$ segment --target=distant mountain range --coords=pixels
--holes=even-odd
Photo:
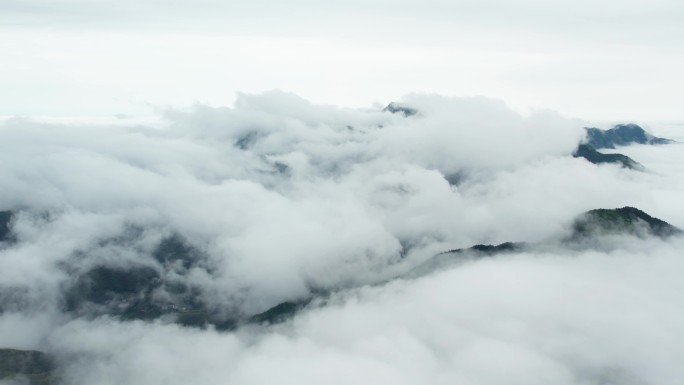
[[[213,327],[219,330],[232,330],[243,325],[273,324],[285,321],[314,301],[326,297],[329,293],[322,292],[301,300],[283,302],[257,314],[245,314],[233,309],[215,310],[203,301],[202,289],[187,283],[181,278],[193,271],[211,275],[215,270],[210,258],[179,234],[171,234],[154,246],[148,258],[125,265],[118,265],[107,262],[85,267],[77,261],[64,263],[59,266],[70,278],[59,287],[59,310],[69,318],[92,318],[107,316],[124,320],[160,320],[190,327]],[[602,239],[616,236],[665,238],[681,235],[683,231],[632,206],[612,209],[595,209],[577,216],[571,224],[568,235],[563,238],[539,243],[507,242],[496,245],[481,244],[439,253],[398,278],[417,278],[468,260],[492,257],[519,252],[559,248],[580,248],[595,247]],[[636,124],[622,124],[609,129],[586,128],[587,135],[571,156],[597,164],[613,163],[629,169],[644,170],[643,166],[625,155],[600,153],[597,149],[636,144],[658,145],[672,143],[673,140],[652,136]],[[43,352],[9,349],[0,349],[0,380],[13,378],[22,383],[44,385],[57,383],[55,361]],[[0,247],[5,248],[21,241],[12,230],[18,211],[0,211]],[[123,233],[101,241],[104,246],[108,243],[132,245],[139,241],[144,229],[132,226]],[[6,289],[0,286],[0,313],[20,309],[23,302],[8,294],[1,292]],[[408,117],[420,114],[416,108],[392,102],[383,111]],[[241,148],[249,148],[255,137],[249,134],[235,144]],[[455,174],[454,181],[463,175]]]
[[[616,164],[622,167],[640,171],[644,171],[645,167],[636,161],[625,155],[616,153],[612,154],[601,153],[596,149],[614,149],[618,146],[625,146],[633,144],[660,145],[672,143],[676,142],[671,139],[656,137],[647,132],[637,124],[629,123],[631,124],[619,124],[610,129],[604,130],[597,128],[585,127],[586,136],[571,155],[576,158],[583,158],[594,164]],[[391,102],[382,110],[390,113],[401,114],[407,117],[413,116],[419,113],[418,109],[396,102]],[[458,181],[452,182],[450,179],[450,183],[457,184]]]
[[[606,148],[609,149],[614,149],[618,146],[624,146],[632,144],[641,144],[658,145],[671,143],[675,141],[669,139],[656,137],[650,134],[637,124],[619,124],[608,130],[603,130],[596,128],[585,128],[587,134],[585,143],[596,149]]]
[[[412,116],[418,114],[418,110],[414,108],[395,102],[391,102],[382,110],[391,113],[400,113],[407,117]]]
[[[160,318],[187,326],[201,327],[212,325],[218,329],[229,330],[246,323],[268,323],[276,321],[304,305],[307,301],[282,303],[259,314],[245,314],[229,311],[220,313],[212,310],[203,303],[200,288],[190,286],[179,278],[193,269],[200,269],[211,275],[213,269],[206,255],[192,246],[179,235],[173,235],[162,240],[153,251],[149,259],[123,266],[103,263],[84,269],[66,264],[61,265],[72,278],[61,286],[61,311],[74,317],[92,318],[104,315],[117,317],[123,320],[151,320]],[[564,246],[579,244],[588,238],[596,238],[612,234],[667,237],[681,234],[681,230],[636,208],[626,207],[617,209],[600,209],[589,211],[577,217],[572,226],[572,232],[564,241]],[[526,250],[539,246],[534,244],[518,242],[509,242],[498,245],[477,245],[464,249],[450,250],[439,254],[417,270],[423,273],[437,269],[453,258],[464,255],[481,257]],[[0,212],[0,218],[11,218],[0,223],[0,233],[4,233],[6,238],[12,238],[11,223],[14,212]],[[113,238],[111,242],[133,244],[141,229],[129,231],[126,235]],[[8,304],[0,303],[0,311],[6,310]],[[155,295],[161,290],[165,292],[164,296]]]
[[[252,324],[271,324],[283,322],[311,303],[315,298],[281,303],[260,314],[248,315],[221,316],[209,310],[195,296],[199,295],[190,288],[180,286],[169,291],[178,295],[174,300],[160,301],[150,294],[161,286],[171,287],[178,284],[167,280],[156,270],[143,264],[133,267],[119,268],[103,265],[92,268],[80,274],[71,286],[65,286],[63,311],[76,317],[114,316],[124,320],[143,320],[162,319],[193,327],[212,326],[220,330],[231,330],[241,325]],[[633,207],[624,207],[613,209],[595,209],[581,214],[573,221],[569,235],[559,241],[542,243],[508,242],[497,245],[475,245],[471,247],[446,251],[435,256],[410,271],[400,278],[417,278],[468,260],[493,257],[518,252],[551,249],[555,247],[591,247],[594,241],[603,237],[619,235],[639,238],[654,237],[665,238],[682,235],[682,230],[666,222]],[[0,378],[15,378],[32,385],[48,385],[58,383],[54,360],[43,352],[8,349],[0,349]],[[162,241],[152,257],[159,262],[188,266],[202,266],[203,256],[176,235]],[[0,232],[10,237],[12,212],[0,212],[0,218],[11,218],[0,222]],[[320,292],[320,300],[328,295]]]
[[[594,164],[603,164],[608,163],[617,164],[625,168],[633,169],[641,171],[645,170],[644,166],[625,155],[616,153],[614,154],[605,154],[598,151],[595,148],[588,144],[580,144],[572,155],[576,158],[583,158]]]
[[[585,128],[587,134],[583,142],[578,145],[577,149],[573,152],[573,156],[583,158],[594,164],[599,164],[610,163],[617,164],[623,167],[640,171],[645,171],[644,166],[625,155],[616,153],[610,154],[601,153],[596,149],[614,149],[618,146],[625,146],[633,144],[658,145],[673,143],[675,142],[670,139],[656,137],[648,133],[641,127],[635,124],[621,124],[607,130],[603,130],[596,128]]]
[[[464,260],[482,258],[511,253],[561,247],[574,248],[583,248],[595,246],[605,236],[630,236],[639,238],[654,237],[665,238],[682,235],[682,230],[660,219],[653,217],[633,206],[613,209],[597,209],[586,212],[576,217],[571,226],[571,233],[563,239],[541,243],[507,242],[496,245],[486,245],[480,244],[467,248],[451,250],[439,254],[413,269],[407,276],[412,277],[419,277],[447,267]]]

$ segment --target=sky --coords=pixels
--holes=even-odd
[[[232,105],[240,92],[257,93],[274,89],[291,92],[317,103],[354,107],[385,105],[410,93],[434,93],[451,96],[484,96],[501,99],[518,112],[550,108],[570,117],[594,120],[651,122],[684,120],[679,94],[684,85],[681,69],[684,65],[684,4],[678,0],[578,1],[560,0],[412,1],[349,1],[327,2],[300,0],[288,2],[199,0],[152,1],[7,0],[0,2],[0,116],[76,116],[153,115],[164,106],[185,107],[193,104]]]

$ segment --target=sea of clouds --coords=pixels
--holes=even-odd
[[[276,91],[257,95],[240,95],[233,107],[194,106],[185,110],[163,109],[156,124],[131,124],[125,116],[111,123],[61,122],[22,118],[7,119],[0,126],[0,209],[18,212],[12,227],[18,241],[0,250],[0,290],[7,305],[0,315],[0,347],[43,350],[58,356],[65,383],[114,384],[347,384],[351,383],[444,384],[676,385],[684,382],[684,317],[682,239],[619,239],[612,248],[599,250],[545,249],[468,262],[414,280],[402,276],[439,252],[480,243],[535,242],[563,238],[576,215],[591,209],[632,206],[684,228],[684,167],[681,144],[618,148],[645,166],[644,173],[607,165],[597,166],[570,155],[583,137],[586,122],[543,110],[524,117],[494,99],[409,95],[400,102],[419,110],[417,116],[313,104],[294,95]],[[73,273],[101,264],[156,264],[149,255],[155,244],[171,234],[179,234],[207,257],[211,269],[192,269],[176,278],[201,289],[202,300],[211,308],[253,315],[283,302],[306,299],[321,291],[333,293],[324,303],[313,304],[282,325],[248,325],[232,332],[182,327],[162,321],[121,321],[112,317],[74,318],[59,311],[60,289],[74,279]],[[134,244],[107,242],[133,228],[144,229]],[[681,126],[652,126],[653,134],[681,139]]]

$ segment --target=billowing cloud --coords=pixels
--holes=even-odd
[[[341,294],[324,307],[307,311],[288,324],[266,330],[254,329],[228,334],[143,323],[122,324],[105,318],[94,322],[74,321],[54,330],[48,341],[65,355],[69,380],[106,384],[143,381],[150,384],[188,382],[257,384],[266,382],[343,384],[355,381],[405,384],[466,382],[471,384],[550,383],[573,385],[588,384],[677,384],[683,375],[676,359],[681,356],[682,319],[679,274],[681,241],[673,244],[650,244],[644,251],[588,252],[577,255],[512,255],[500,260],[478,261],[414,281],[399,281],[377,288],[367,288]]]
[[[375,109],[353,109],[313,104],[291,93],[271,92],[257,95],[241,94],[233,107],[196,106],[185,110],[165,110],[158,125],[49,123],[26,119],[9,119],[0,126],[0,210],[13,210],[13,242],[5,242],[0,253],[0,345],[47,350],[61,357],[66,383],[262,383],[274,380],[308,383],[390,382],[401,383],[442,383],[675,384],[682,376],[668,358],[682,355],[677,273],[681,267],[676,254],[682,241],[618,239],[615,248],[599,251],[550,248],[467,263],[414,280],[395,279],[441,251],[482,243],[555,241],[566,235],[575,215],[597,207],[635,206],[684,228],[684,213],[676,198],[683,190],[678,144],[625,149],[650,171],[636,172],[609,165],[596,166],[570,155],[584,133],[584,123],[547,110],[522,117],[498,100],[415,94],[400,100],[420,112],[408,117]],[[121,320],[116,314],[97,318],[75,316],[93,309],[84,305],[65,312],[74,290],[88,285],[88,274],[116,274],[98,267],[136,269],[133,285],[142,285],[150,297],[177,307],[191,302],[211,312],[252,316],[285,301],[314,300],[291,321],[275,326],[246,326],[230,332],[178,326],[164,317],[134,321]],[[193,261],[159,255],[159,247],[170,240],[179,241]],[[109,306],[128,306],[132,296],[109,300]]]

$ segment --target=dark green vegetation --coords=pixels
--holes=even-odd
[[[642,237],[649,236],[654,236],[664,238],[681,234],[681,230],[674,226],[657,218],[653,217],[642,211],[633,207],[625,207],[614,209],[597,209],[589,211],[579,216],[574,222],[572,228],[571,240],[577,240],[581,238],[594,237],[599,237],[603,235],[630,235]]]
[[[299,311],[311,302],[310,298],[309,300],[294,302],[284,302],[271,308],[266,311],[250,317],[249,322],[251,323],[266,324],[274,324],[283,322],[293,317]]]
[[[199,288],[193,288],[181,283],[167,280],[156,269],[146,266],[128,266],[124,268],[97,266],[80,275],[65,293],[64,311],[78,316],[95,317],[104,315],[117,317],[123,320],[150,320],[163,318],[185,326],[205,328],[211,326],[219,330],[231,330],[243,324],[252,323],[276,323],[284,321],[309,302],[284,302],[262,313],[251,316],[235,312],[222,312],[210,309],[202,300],[203,296]],[[182,253],[177,256],[182,262],[187,255]]]
[[[280,323],[309,302],[284,302],[258,315],[243,314],[235,310],[227,309],[211,309],[203,300],[205,296],[201,288],[190,285],[183,278],[192,270],[201,271],[205,274],[211,274],[212,268],[208,256],[192,246],[180,236],[174,235],[162,240],[154,250],[148,263],[129,263],[123,266],[100,264],[81,271],[77,270],[72,274],[74,278],[65,285],[62,310],[66,313],[79,317],[92,318],[105,315],[119,318],[123,320],[147,320],[162,319],[186,326],[202,328],[212,326],[219,330],[231,330],[243,324],[252,323]]]
[[[120,316],[125,319],[154,319],[164,313],[168,305],[154,300],[153,294],[162,284],[159,273],[155,269],[145,266],[112,267],[106,266],[96,266],[76,278],[72,285],[65,290],[64,311],[86,316],[106,315]]]
[[[401,113],[405,116],[407,117],[415,115],[419,112],[418,111],[417,109],[406,106],[404,106],[400,104],[395,102],[391,102],[382,110],[385,111],[393,113]]]
[[[651,144],[649,145],[673,143],[673,141],[669,139],[655,137],[646,132],[643,128],[635,124],[621,124],[607,130],[603,130],[596,128],[586,128],[587,134],[586,143],[596,149],[606,148],[613,149],[617,146],[623,146],[633,144]]]
[[[633,144],[641,144],[656,145],[675,142],[669,139],[655,137],[636,124],[621,124],[607,130],[603,130],[596,128],[585,128],[587,134],[584,142],[580,144],[573,154],[574,157],[580,157],[585,159],[592,163],[597,164],[611,163],[620,165],[623,167],[643,171],[645,168],[640,164],[627,156],[620,154],[605,154],[596,150],[601,148],[613,149],[617,146],[623,146]]]
[[[150,248],[136,259],[125,262],[107,259],[93,265],[86,265],[78,255],[59,266],[70,278],[61,285],[59,294],[61,309],[66,316],[92,318],[106,316],[126,320],[160,320],[190,327],[211,327],[221,330],[231,330],[247,324],[274,324],[285,321],[304,308],[313,306],[310,301],[323,299],[331,293],[316,293],[305,299],[283,302],[258,314],[246,314],[235,308],[218,308],[204,301],[209,297],[201,286],[192,284],[188,278],[192,273],[211,277],[215,269],[209,256],[180,235],[172,235],[161,239],[155,247]],[[418,277],[462,262],[518,252],[563,247],[598,247],[593,241],[607,235],[656,236],[662,238],[682,233],[679,229],[632,207],[617,209],[598,209],[581,214],[571,226],[571,233],[565,239],[540,243],[507,242],[496,245],[479,244],[471,247],[451,250],[438,254],[410,271],[405,277]],[[31,298],[22,287],[1,287],[0,292],[0,312],[27,308]],[[99,242],[99,247],[125,250],[138,248],[142,230],[131,227],[122,234]],[[5,214],[0,228],[9,234],[11,214]]]
[[[11,240],[12,236],[11,235],[11,222],[15,214],[11,211],[0,211],[0,241],[6,241]]]
[[[523,250],[527,244],[520,242],[507,242],[497,245],[488,245],[480,244],[464,249],[460,249],[450,250],[440,254],[461,254],[468,253],[475,256],[484,257],[507,252],[518,252]]]
[[[118,317],[125,320],[149,320],[165,317],[187,326],[206,326],[210,324],[223,328],[230,328],[234,324],[233,320],[209,310],[202,300],[203,296],[200,288],[187,284],[183,278],[189,271],[195,269],[210,275],[212,269],[206,255],[188,243],[179,235],[173,235],[162,240],[152,253],[151,258],[143,263],[130,263],[122,266],[102,264],[83,270],[74,269],[73,278],[64,286],[63,307],[64,312],[77,316],[94,317],[105,315]]]
[[[598,152],[595,148],[587,144],[580,144],[573,154],[573,157],[578,158],[583,158],[594,164],[602,164],[609,163],[621,165],[622,167],[642,171],[645,169],[642,165],[627,156],[620,154],[606,154]]]
[[[37,351],[32,351],[9,349],[0,349],[0,380],[5,379],[16,379],[18,383],[27,383],[33,385],[46,385],[56,383],[55,366],[53,360],[44,353]],[[24,382],[19,382],[23,378]]]
[[[463,170],[452,173],[443,175],[445,176],[444,177],[450,185],[455,186],[459,186],[469,179],[469,173]]]
[[[574,221],[569,235],[560,241],[550,241],[542,243],[507,242],[497,245],[486,245],[480,244],[467,248],[451,250],[438,254],[411,270],[406,276],[412,278],[423,276],[435,271],[446,268],[465,261],[527,251],[544,250],[553,250],[559,247],[576,248],[584,248],[598,246],[596,242],[601,240],[604,236],[616,235],[635,236],[640,238],[651,237],[665,238],[683,234],[682,230],[666,222],[651,216],[640,210],[632,207],[625,207],[614,209],[597,209],[586,212],[578,216]]]
[[[256,131],[249,131],[237,139],[234,144],[238,148],[245,150],[250,148],[258,141],[259,137],[259,133]]]
[[[214,327],[221,330],[230,330],[247,323],[276,323],[284,320],[309,302],[284,302],[260,314],[243,314],[234,309],[212,309],[204,301],[205,296],[200,287],[191,285],[186,278],[191,272],[211,276],[215,268],[207,255],[176,233],[162,239],[147,256],[143,255],[136,260],[125,263],[118,263],[106,260],[94,265],[86,265],[82,263],[84,255],[76,256],[68,262],[60,264],[60,268],[71,277],[60,286],[61,310],[66,314],[76,317],[94,318],[102,316],[116,317],[122,320],[150,320],[161,319],[193,327]],[[143,233],[142,229],[131,226],[119,235],[99,241],[98,247],[126,250],[138,248]],[[26,308],[30,301],[27,290],[17,287],[0,287],[0,312]],[[11,225],[15,214],[11,211],[0,211],[0,241],[13,240]]]
[[[507,242],[497,245],[489,245],[479,244],[468,248],[456,249],[443,252],[438,254],[411,270],[407,275],[409,277],[419,277],[464,261],[489,257],[497,255],[524,251],[528,248],[529,244],[521,242]]]
[[[153,253],[154,259],[163,265],[166,269],[178,271],[186,271],[192,267],[201,266],[206,269],[206,262],[207,256],[184,240],[181,236],[175,234],[163,239]]]

